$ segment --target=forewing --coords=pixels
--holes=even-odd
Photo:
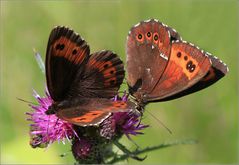
[[[79,34],[76,33],[72,30],[65,27],[61,27],[57,26],[59,27],[54,28],[51,33],[49,38],[47,50],[46,55],[46,73],[47,85],[49,92],[51,96],[54,101],[60,101],[67,97],[68,91],[72,84],[75,78],[76,74],[80,75],[84,69],[85,64],[88,59],[90,51],[89,47],[85,41],[81,38]]]
[[[170,34],[170,38],[171,42],[176,41],[182,40],[182,39],[178,32],[174,29],[166,25],[164,26],[167,26],[167,30],[168,30]]]
[[[141,22],[132,27],[129,33],[127,40],[127,44],[126,48],[127,58],[126,63],[127,61],[127,82],[129,86],[129,90],[131,94],[136,96],[146,92],[151,91],[156,84],[163,73],[167,65],[170,53],[171,48],[170,37],[170,33],[168,30],[167,26],[163,24],[157,20],[153,19]]]

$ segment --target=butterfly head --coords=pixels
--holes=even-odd
[[[55,103],[52,104],[52,105],[48,107],[47,111],[44,113],[47,115],[51,115],[56,113],[57,107]]]
[[[133,98],[136,102],[137,107],[136,108],[139,112],[143,112],[142,111],[147,102],[147,98],[146,97],[147,95],[143,91],[141,87],[142,87],[142,78],[139,78],[133,86],[130,86],[128,83],[129,92],[132,97],[133,95]]]

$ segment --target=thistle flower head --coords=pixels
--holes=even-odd
[[[117,113],[113,113],[113,115],[104,121],[101,125],[100,133],[102,137],[104,137],[107,139],[113,139],[111,138],[118,134],[125,134],[130,140],[130,135],[144,134],[141,132],[140,131],[147,127],[149,126],[147,125],[141,124],[140,121],[141,115],[138,114],[140,113],[132,112],[115,112]],[[125,91],[122,97],[121,97],[118,95],[111,99],[114,101],[119,101],[119,100],[123,101],[127,101],[128,99],[128,95]]]
[[[124,112],[113,113],[113,121],[114,119],[116,124],[117,122],[117,129],[118,131],[123,133],[124,134],[130,139],[130,135],[134,135],[143,134],[142,132],[139,132],[145,128],[146,128],[150,125],[146,125],[142,124],[140,120],[141,116],[136,113]]]
[[[45,113],[50,105],[51,105],[53,101],[50,96],[47,90],[46,89],[45,95],[44,97],[40,97],[38,93],[35,91],[33,91],[33,94],[36,99],[38,103],[37,105],[32,104],[28,105],[32,108],[32,112],[27,112],[28,118],[29,116],[28,120],[33,122],[30,126],[30,138],[31,136],[30,144],[33,148],[38,147],[44,147],[44,149],[47,145],[56,141],[60,142],[61,140],[64,144],[66,138],[67,139],[69,140],[72,138],[76,135],[72,127],[72,124],[58,118],[57,116],[53,115],[46,115]]]
[[[82,159],[84,159],[88,157],[89,156],[92,149],[92,145],[90,141],[84,138],[82,138],[79,140],[78,138],[74,140],[73,143],[72,148],[72,152],[74,155],[74,156],[77,160]]]

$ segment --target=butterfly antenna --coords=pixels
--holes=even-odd
[[[23,99],[16,97],[18,100],[29,104],[37,105],[37,104]]]
[[[151,115],[151,117],[152,117],[161,125],[171,134],[172,134],[172,132],[162,121],[157,118],[151,113],[149,111],[145,111]]]

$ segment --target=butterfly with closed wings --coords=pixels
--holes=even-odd
[[[139,106],[138,109],[142,110],[147,103],[154,102],[167,101],[181,97],[208,87],[226,75],[228,68],[225,63],[224,63],[216,57],[183,40],[175,30],[155,19],[150,19],[139,23],[132,27],[128,34],[126,46],[127,60],[126,58],[127,66],[127,81],[129,88],[129,92],[134,98]]]

